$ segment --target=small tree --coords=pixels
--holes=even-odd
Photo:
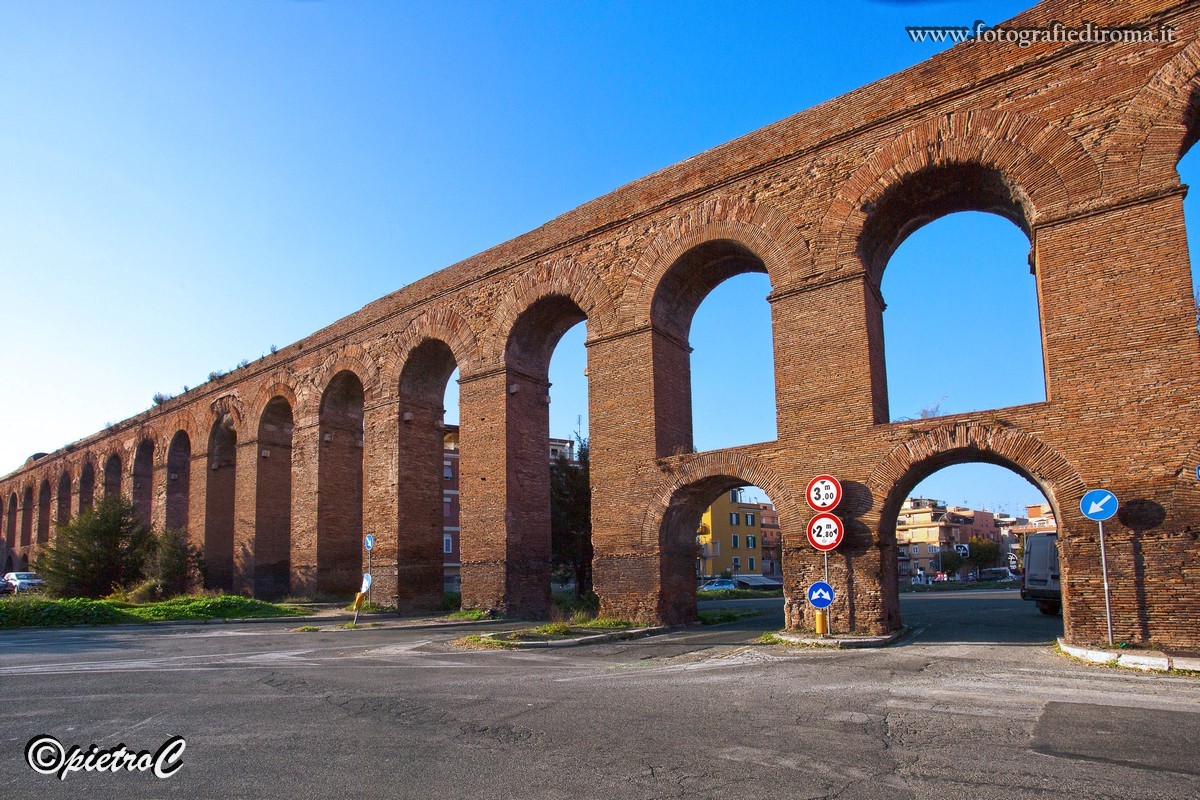
[[[569,570],[575,578],[575,595],[581,599],[592,592],[592,567],[593,551],[591,537],[590,451],[587,438],[578,437],[578,462],[573,464],[560,454],[551,465],[551,561],[555,570]]]
[[[956,575],[963,563],[962,557],[953,549],[942,550],[939,557],[941,571],[949,575]]]
[[[187,594],[191,591],[203,585],[204,566],[201,551],[195,546],[189,543],[186,529],[176,528],[166,528],[157,535],[156,547],[150,571],[158,583],[158,589],[162,596],[166,598]]]
[[[968,563],[977,570],[993,566],[1000,557],[1000,549],[998,544],[989,540],[978,537],[972,537],[969,542],[969,553],[967,559]]]
[[[137,519],[132,504],[119,497],[106,497],[90,509],[86,509],[67,523],[58,525],[56,540],[42,548],[37,558],[35,567],[45,580],[49,591],[57,597],[102,597],[117,589],[131,588],[144,578],[147,561],[155,549],[154,537],[148,528]]]

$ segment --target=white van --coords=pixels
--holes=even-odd
[[[1031,534],[1025,537],[1024,550],[1024,577],[1021,593],[1022,599],[1034,601],[1043,615],[1056,616],[1062,609],[1059,559],[1056,534]]]

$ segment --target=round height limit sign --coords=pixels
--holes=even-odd
[[[831,475],[822,474],[815,477],[808,483],[806,490],[806,499],[810,507],[818,513],[810,521],[807,527],[807,537],[811,545],[819,551],[827,552],[836,548],[841,542],[844,535],[844,528],[840,518],[829,512],[841,502],[843,494],[840,482]]]

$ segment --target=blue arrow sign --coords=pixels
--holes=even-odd
[[[834,602],[835,594],[833,587],[825,581],[817,581],[809,587],[806,594],[808,602],[816,609],[826,609]]]
[[[373,534],[368,534],[365,536],[364,543],[365,549],[368,551],[372,551],[375,541]]]
[[[1116,512],[1119,504],[1117,498],[1110,490],[1096,489],[1088,492],[1083,496],[1080,502],[1080,509],[1084,516],[1093,521],[1103,521],[1112,517]]]

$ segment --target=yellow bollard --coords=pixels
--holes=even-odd
[[[817,635],[826,635],[829,633],[828,614],[827,610],[823,609],[814,609],[814,615],[815,631]]]

